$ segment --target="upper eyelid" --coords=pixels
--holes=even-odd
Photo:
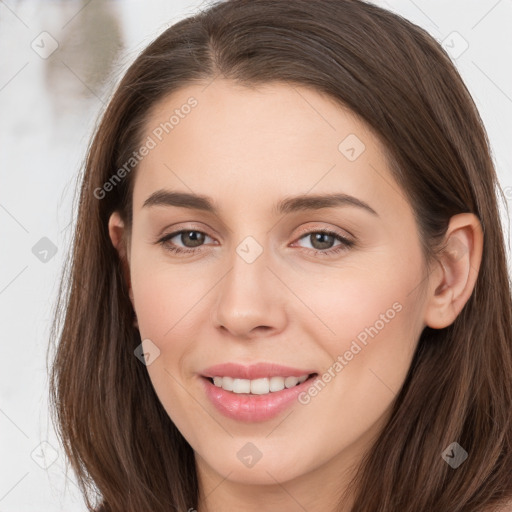
[[[349,236],[347,236],[340,231],[341,228],[333,228],[323,226],[325,227],[312,227],[304,228],[300,229],[299,238],[308,234],[320,232],[328,232],[337,236],[341,238],[347,239],[354,240],[355,238],[351,233],[346,230],[342,230]]]

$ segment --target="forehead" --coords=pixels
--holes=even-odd
[[[274,83],[248,88],[227,80],[217,79],[212,82],[190,85],[174,92],[156,104],[148,115],[143,140],[151,148],[140,162],[135,176],[134,197],[134,211],[141,209],[146,198],[157,189],[166,188],[218,197],[221,204],[228,196],[237,208],[247,209],[251,205],[264,208],[268,199],[268,208],[283,196],[304,194],[342,192],[356,196],[390,214],[401,215],[410,208],[389,170],[382,144],[363,121],[329,97],[309,88],[282,83]]]

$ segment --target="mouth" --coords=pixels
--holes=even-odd
[[[267,377],[261,377],[254,379],[247,379],[228,376],[216,376],[212,377],[203,375],[199,378],[203,385],[203,391],[215,410],[222,415],[238,422],[255,423],[267,421],[279,415],[299,401],[298,397],[310,387],[319,375],[315,372],[294,376],[275,375]]]
[[[304,374],[300,376],[275,376],[252,379],[236,378],[229,376],[218,376],[212,377],[202,376],[215,386],[231,393],[241,395],[265,395],[278,393],[284,390],[299,386],[305,382],[313,379],[319,374],[315,373]]]

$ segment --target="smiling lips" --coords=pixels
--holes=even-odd
[[[227,391],[231,391],[235,393],[248,393],[260,395],[281,391],[286,388],[290,388],[295,386],[299,383],[303,382],[308,378],[309,374],[305,374],[300,377],[290,376],[286,377],[278,376],[267,378],[261,378],[252,380],[246,379],[233,378],[228,376],[223,377],[217,376],[213,378],[214,385]]]
[[[249,366],[244,366],[233,363],[227,363],[213,366],[203,371],[201,375],[206,394],[218,411],[234,420],[249,422],[265,421],[275,416],[291,405],[298,394],[311,384],[311,379],[318,374],[311,370],[293,368],[275,364],[261,363]]]

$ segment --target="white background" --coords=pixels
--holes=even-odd
[[[71,210],[76,178],[93,128],[118,77],[144,47],[170,24],[196,11],[201,1],[63,1],[47,2],[3,0],[0,4],[0,296],[2,349],[0,380],[0,512],[85,511],[71,473],[66,478],[64,457],[48,418],[46,353],[50,318],[58,280],[71,235]],[[395,0],[375,2],[397,12],[426,29],[440,42],[456,30],[470,46],[455,62],[477,104],[489,134],[499,178],[510,205],[512,201],[512,163],[510,146],[512,142],[512,30],[512,2],[508,0]],[[31,46],[45,30],[60,46],[48,59],[41,58]],[[57,246],[57,254],[44,264],[32,252],[32,247],[44,236]],[[503,209],[502,214],[510,257],[510,222]],[[41,450],[45,451],[48,463],[57,458],[48,469],[42,468]],[[463,39],[455,41],[455,50],[462,50]]]

